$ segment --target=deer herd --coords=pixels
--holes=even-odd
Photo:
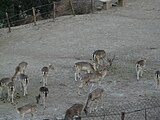
[[[63,119],[68,120],[73,120],[77,115],[79,119],[81,119],[81,115],[83,111],[87,116],[87,114],[92,112],[93,111],[98,110],[98,107],[101,103],[101,108],[103,108],[103,98],[105,91],[101,83],[107,74],[108,72],[108,68],[111,67],[113,62],[115,58],[115,54],[112,59],[107,57],[106,51],[102,50],[97,50],[93,52],[92,56],[92,60],[93,64],[88,62],[80,61],[82,62],[77,62],[74,64],[75,72],[75,78],[74,76],[75,82],[80,81],[80,83],[79,87],[77,91],[78,95],[82,95],[81,90],[88,94],[85,104],[77,103],[73,104],[70,108],[66,110],[65,118]],[[29,95],[28,94],[29,79],[28,75],[26,75],[25,71],[28,65],[28,63],[24,61],[23,61],[17,65],[19,66],[16,66],[14,75],[11,78],[7,77],[1,79],[0,82],[0,92],[1,98],[6,96],[4,95],[5,89],[7,93],[7,100],[12,103],[14,103],[15,97],[15,91],[18,91],[17,89],[17,85],[15,81],[18,81],[20,85],[20,90],[21,91],[23,91],[23,96]],[[44,109],[46,109],[46,102],[49,92],[49,90],[47,86],[48,84],[48,74],[50,70],[54,70],[54,69],[53,65],[49,64],[49,66],[45,66],[41,68],[42,77],[41,81],[42,85],[39,89],[39,94],[35,97],[37,102],[35,103],[30,103],[25,105],[18,108],[16,106],[17,113],[19,113],[21,117],[22,120],[24,119],[24,115],[29,112],[33,117],[36,111],[37,113],[37,104],[41,103],[42,104]],[[141,76],[142,78],[143,73],[146,63],[147,58],[144,58],[136,62],[136,79],[139,80]],[[158,87],[159,86],[160,76],[160,71],[156,71],[155,74],[156,86]],[[88,92],[85,88],[89,86],[90,84],[91,86]],[[93,88],[93,87],[96,83],[99,86],[94,89]]]

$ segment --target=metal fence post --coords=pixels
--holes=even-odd
[[[35,8],[33,7],[32,6],[33,16],[34,25],[36,25],[36,19]]]
[[[11,32],[11,29],[9,20],[8,13],[6,12],[7,24],[8,24],[9,32]]]
[[[125,120],[125,112],[121,112],[121,120]]]

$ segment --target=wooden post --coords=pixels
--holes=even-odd
[[[121,120],[125,120],[125,112],[121,112]]]
[[[72,12],[72,13],[75,17],[75,13],[72,2],[73,1],[69,0],[69,2]]]
[[[93,11],[93,0],[91,0],[91,11],[93,14],[94,9]]]
[[[122,7],[125,6],[125,0],[118,0],[118,5]]]
[[[8,13],[6,12],[7,24],[8,24],[9,32],[11,32],[11,29],[9,20]]]
[[[56,6],[54,0],[53,3],[53,21],[55,21],[55,16],[56,12],[55,14],[55,8]]]
[[[34,25],[36,25],[36,19],[35,8],[33,7],[32,6],[33,16]]]

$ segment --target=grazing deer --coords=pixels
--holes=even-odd
[[[85,105],[84,110],[87,116],[88,112],[88,107],[89,109],[88,105],[90,102],[90,109],[91,107],[90,112],[91,114],[92,109],[99,110],[97,108],[99,103],[101,103],[101,108],[103,108],[103,98],[104,90],[100,88],[98,88],[94,90],[90,93],[89,94]],[[94,101],[96,103],[96,107],[94,109],[93,107],[94,103],[93,105]]]
[[[25,119],[24,118],[24,116],[26,113],[30,113],[33,118],[35,114],[35,112],[37,112],[36,108],[37,108],[36,104],[30,103],[28,104],[27,104],[21,107],[17,108],[17,111],[19,115],[20,113],[21,120]]]
[[[23,73],[24,74],[26,69],[28,65],[28,63],[23,61],[20,63],[19,64],[15,69],[15,72],[14,77],[15,77],[21,73]]]
[[[73,104],[70,108],[66,110],[65,119],[63,120],[74,120],[74,117],[77,116],[78,116],[78,120],[81,120],[81,113],[83,109],[84,105],[79,103],[74,103],[76,104]]]
[[[54,68],[50,63],[49,67],[44,66],[41,70],[43,77],[42,75],[42,79],[40,83],[43,82],[43,86],[46,86],[47,84],[48,75],[49,69],[55,70],[54,69]]]
[[[21,73],[19,77],[20,87],[21,85],[20,89],[21,87],[21,92],[23,88],[23,96],[26,96],[28,94],[27,87],[28,89],[29,80],[27,75]]]
[[[136,62],[136,70],[137,76],[137,80],[139,80],[139,78],[143,76],[143,72],[145,67],[147,58],[143,58],[145,59],[142,59]]]
[[[37,103],[38,105],[41,98],[41,104],[43,104],[45,110],[46,106],[46,99],[48,95],[49,91],[47,87],[40,87],[39,92],[40,90],[40,94],[37,96],[36,97]]]
[[[91,82],[92,85],[90,89],[90,91],[91,91],[95,83],[99,83],[99,86],[101,86],[101,82],[103,78],[104,80],[104,78],[107,74],[107,68],[102,69],[104,70],[93,72],[95,73],[89,73],[83,75],[83,77],[82,75],[80,79],[81,83],[79,87],[79,89],[78,94],[81,95],[80,92],[80,90],[82,87],[85,92],[86,92],[85,87],[84,89],[85,86],[90,84]]]
[[[14,103],[13,99],[14,97],[15,89],[15,85],[13,80],[11,81],[7,84],[8,96],[7,100],[10,102],[10,100],[13,104]]]
[[[93,66],[91,63],[87,62],[77,62],[77,64],[76,62],[74,66],[75,68],[75,81],[77,81],[77,74],[79,79],[80,77],[80,72],[83,71],[87,71],[87,73],[93,73],[96,69],[96,65],[94,62]]]
[[[103,64],[104,66],[104,61],[106,57],[106,52],[103,50],[97,50],[95,51],[94,51],[93,55],[92,53],[93,61],[95,61],[97,64],[97,68],[100,67],[98,66]],[[102,64],[102,62],[103,62],[103,63]]]
[[[155,74],[156,86],[156,88],[158,88],[160,80],[160,71],[156,71]]]

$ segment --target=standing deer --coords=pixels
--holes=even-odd
[[[156,86],[156,88],[158,88],[160,80],[160,71],[156,71],[155,74]]]
[[[97,108],[99,103],[100,104],[101,102],[101,108],[103,108],[103,98],[104,90],[100,88],[98,88],[94,90],[90,93],[89,94],[85,105],[84,110],[87,116],[88,112],[88,108],[90,107],[90,112],[90,114],[93,109],[98,110]],[[96,103],[96,107],[93,107],[94,104],[92,103]],[[88,105],[90,104],[90,106]]]
[[[104,61],[106,57],[106,52],[103,50],[98,50],[94,51],[93,55],[92,53],[93,61],[95,61],[97,64],[96,68],[99,68],[99,65],[104,65]],[[103,63],[102,64],[102,62],[103,62]]]
[[[84,105],[79,103],[74,103],[76,104],[73,104],[70,108],[66,110],[65,119],[66,120],[74,120],[74,117],[77,116],[78,116],[78,120],[81,120],[81,113],[83,109]]]
[[[28,63],[24,61],[23,61],[20,63],[19,64],[15,69],[15,73],[13,77],[15,77],[21,73],[23,73],[24,74],[26,69],[28,65]]]
[[[49,67],[44,66],[41,70],[42,74],[42,79],[40,83],[43,82],[43,86],[47,86],[47,82],[49,69],[55,70],[54,69],[54,68],[50,63]]]
[[[104,70],[93,72],[95,73],[89,73],[83,75],[83,77],[82,75],[80,79],[81,83],[79,87],[79,89],[78,94],[81,95],[80,93],[80,89],[82,89],[83,87],[83,89],[86,93],[86,91],[84,87],[87,85],[92,84],[91,89],[90,87],[90,91],[91,91],[95,83],[99,83],[99,86],[101,86],[101,82],[107,74],[107,68],[102,69]]]
[[[36,97],[37,103],[38,105],[41,98],[41,104],[43,104],[45,110],[46,106],[46,101],[49,91],[47,87],[40,87],[39,92],[40,90],[40,94],[37,96]]]
[[[13,79],[14,81],[14,77],[10,78],[6,77],[7,78],[2,78],[0,81],[0,87],[2,98],[3,96],[3,88],[7,88],[8,98],[7,99],[10,103],[10,100],[13,104],[14,101],[13,101],[15,90],[15,85]]]
[[[4,79],[3,77],[0,81],[0,87],[1,97],[4,97],[3,92],[4,87],[7,87],[8,83],[12,80],[10,78],[6,77]]]
[[[143,58],[145,59],[142,59],[136,62],[136,70],[137,76],[137,80],[139,80],[139,78],[143,76],[143,72],[145,67],[147,58]]]
[[[21,92],[23,88],[23,96],[26,96],[28,93],[27,89],[28,89],[29,80],[27,75],[21,73],[19,77],[20,87],[21,85],[20,89],[21,87]]]
[[[13,98],[14,100],[15,87],[14,81],[13,80],[11,81],[7,84],[8,96],[7,100],[10,102],[14,103]]]
[[[91,63],[87,62],[77,62],[77,64],[76,62],[74,66],[75,68],[75,81],[77,81],[77,74],[79,79],[80,77],[80,72],[83,71],[87,71],[87,73],[93,73],[96,69],[96,65],[94,62],[93,66]]]
[[[21,119],[22,120],[24,119],[24,115],[28,113],[30,113],[33,118],[35,114],[35,112],[37,112],[36,108],[38,107],[34,104],[32,103],[28,103],[30,104],[27,104],[16,109],[17,111],[18,114],[19,112]]]

